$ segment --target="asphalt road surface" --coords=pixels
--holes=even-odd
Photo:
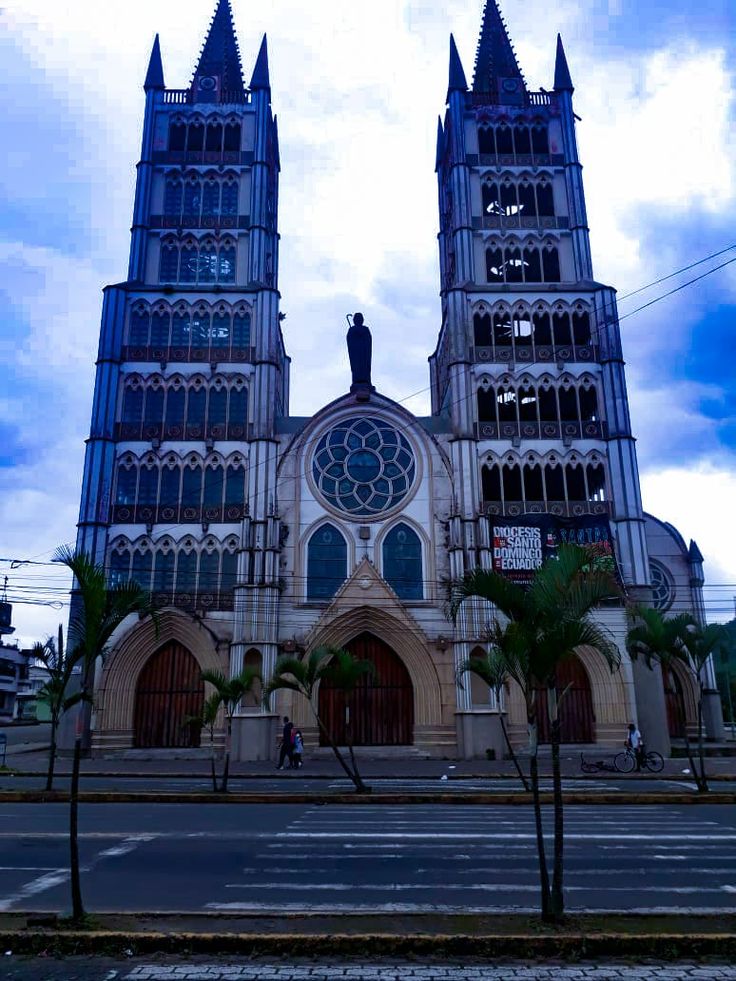
[[[83,892],[90,911],[340,912],[460,912],[537,911],[538,875],[531,807],[323,805],[97,805],[82,806],[80,813]],[[736,911],[736,807],[712,805],[571,807],[566,810],[566,897],[569,911]],[[66,911],[69,903],[65,805],[1,805],[0,810],[0,910]]]
[[[403,792],[426,793],[511,793],[523,791],[518,778],[510,777],[502,779],[456,779],[442,780],[438,778],[365,778],[375,792],[398,793]],[[83,775],[81,791],[92,792],[106,791],[123,792],[209,793],[212,789],[211,777],[205,776],[185,778],[106,776]],[[696,793],[695,784],[687,779],[614,779],[587,777],[583,779],[562,779],[563,791],[571,793]],[[230,777],[229,788],[232,792],[255,793],[352,792],[353,784],[347,779],[311,779],[307,773],[304,777],[289,774],[284,776],[250,778],[246,777]],[[45,776],[17,776],[0,773],[0,790],[42,790],[45,786]],[[714,792],[735,792],[736,780],[712,782]],[[69,790],[70,778],[58,775],[54,780],[54,790]],[[552,791],[552,779],[542,779],[539,787],[544,791]]]
[[[736,967],[674,962],[668,965],[619,963],[611,964],[591,964],[579,963],[572,967],[535,965],[470,963],[466,966],[436,963],[372,961],[369,965],[354,961],[333,961],[290,964],[283,962],[197,959],[189,961],[169,958],[153,962],[67,959],[62,962],[46,961],[20,962],[11,958],[3,965],[5,981],[178,981],[306,981],[417,981],[548,981],[605,981],[631,981],[644,978],[654,981],[669,979],[736,979]]]

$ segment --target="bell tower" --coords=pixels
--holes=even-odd
[[[273,613],[280,535],[276,513],[276,418],[288,415],[288,363],[280,327],[278,280],[278,193],[280,165],[277,123],[272,113],[267,41],[264,36],[248,88],[244,83],[230,0],[219,0],[190,85],[176,90],[166,87],[159,37],[155,39],[144,85],[145,107],[127,280],[105,289],[91,429],[86,452],[77,546],[107,566],[112,582],[133,578],[152,593],[159,608],[177,608],[183,615],[212,621],[210,628],[230,651],[231,670],[240,670],[246,640],[266,662],[271,656],[267,634],[274,627],[253,613],[264,590],[270,594],[265,607]]]
[[[565,520],[588,517],[610,520],[623,581],[630,586],[648,586],[649,577],[635,448],[630,422],[614,290],[594,280],[581,169],[576,143],[573,86],[562,42],[558,35],[553,91],[531,91],[526,83],[495,0],[488,0],[484,9],[472,87],[468,86],[456,43],[451,36],[447,109],[438,126],[436,167],[439,191],[442,324],[437,348],[431,359],[433,411],[451,420],[456,471],[467,475],[457,497],[458,547],[464,555],[462,566],[491,565],[492,534],[484,520],[549,514]]]

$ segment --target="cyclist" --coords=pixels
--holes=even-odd
[[[636,760],[636,768],[637,772],[641,772],[644,753],[642,736],[636,725],[631,722],[628,726],[628,732],[625,745],[633,754]]]

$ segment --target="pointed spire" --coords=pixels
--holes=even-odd
[[[500,13],[496,0],[486,0],[483,15],[483,19],[476,57],[473,87],[475,93],[488,95],[495,104],[522,104],[526,96],[526,86],[509,37],[505,23]]]
[[[444,132],[441,117],[438,117],[437,137],[436,154],[436,162],[435,171],[439,170],[444,154]]]
[[[571,77],[561,36],[558,32],[557,39],[557,43],[555,67],[554,86],[555,91],[566,91],[573,92],[574,88]]]
[[[691,540],[688,552],[689,558],[691,563],[699,564],[704,562],[704,558],[695,540]]]
[[[450,34],[449,84],[448,85],[448,102],[450,93],[454,91],[458,91],[467,92],[468,87],[465,74],[456,44],[453,34]]]
[[[270,90],[270,80],[267,41],[267,35],[264,34],[250,84],[252,90]]]
[[[241,62],[238,44],[235,32],[230,0],[218,0],[216,10],[205,41],[194,77],[195,91],[198,87],[196,82],[201,79],[216,79],[219,91],[244,96],[245,92],[243,83]],[[201,86],[203,92],[211,91],[212,86],[209,82],[206,86]]]
[[[144,84],[144,90],[165,89],[163,69],[160,45],[159,35],[156,34],[151,53],[146,78]]]

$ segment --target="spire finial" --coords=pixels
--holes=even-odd
[[[163,69],[160,45],[159,35],[156,34],[153,44],[146,77],[144,84],[144,91],[155,90],[160,90],[165,88]]]
[[[487,95],[493,104],[522,104],[526,98],[526,86],[496,0],[486,0],[476,58],[473,86],[473,92]]]
[[[557,38],[556,59],[555,64],[554,87],[555,91],[568,91],[572,93],[574,89],[565,53],[561,36],[558,32]]]
[[[270,79],[267,40],[267,35],[264,34],[257,58],[250,85],[251,90],[266,90],[270,91]]]
[[[438,172],[444,155],[444,131],[441,117],[438,116],[437,136],[436,155],[436,162],[435,171]]]
[[[449,82],[448,87],[448,101],[451,92],[456,91],[467,92],[468,87],[465,74],[456,44],[453,34],[450,34]]]
[[[245,93],[239,49],[234,27],[233,18],[230,0],[217,0],[217,6],[195,72],[193,83],[196,98],[200,98],[204,101],[214,101],[218,91],[244,97]]]

